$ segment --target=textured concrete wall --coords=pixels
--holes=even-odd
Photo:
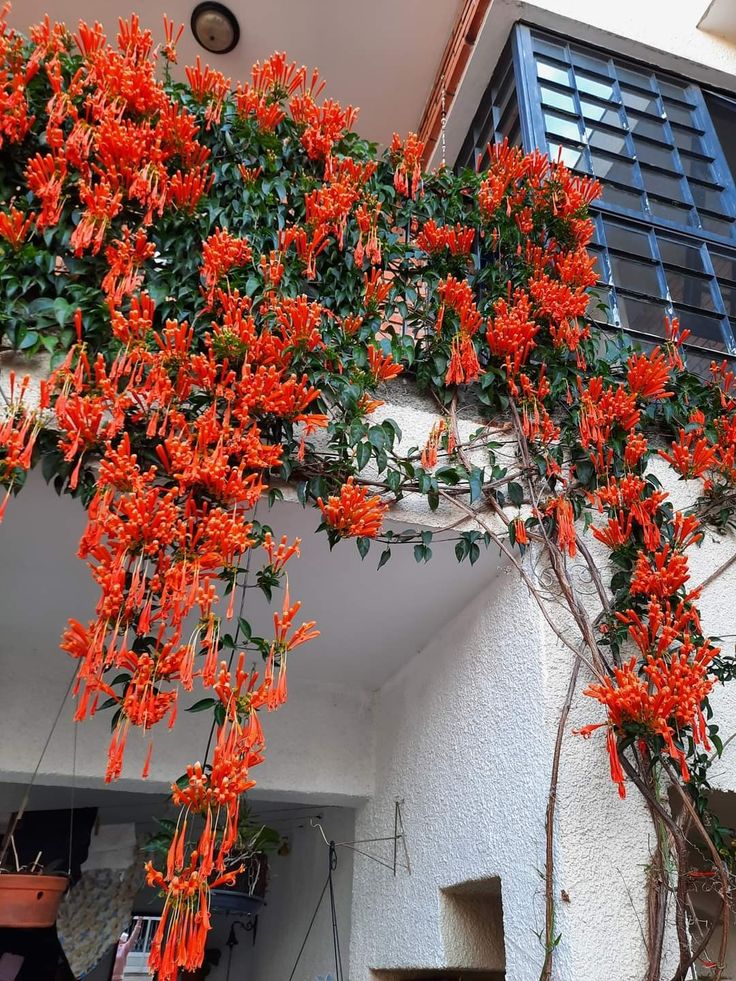
[[[448,936],[454,916],[443,913],[443,904],[454,901],[440,891],[474,880],[501,878],[507,976],[517,981],[537,979],[543,953],[531,930],[541,926],[539,869],[543,867],[543,822],[551,748],[544,722],[543,636],[538,611],[512,575],[501,575],[490,594],[480,596],[382,690],[376,698],[376,795],[357,815],[356,838],[369,838],[391,833],[395,800],[401,798],[412,874],[400,869],[396,876],[360,856],[356,856],[350,981],[368,981],[371,969],[462,967],[448,962],[448,948],[455,954],[466,946],[465,938]]]
[[[299,957],[293,981],[313,981],[321,977],[336,977],[329,889],[325,893],[308,938],[307,931],[327,878],[329,851],[318,831],[307,824],[289,833],[291,851],[287,857],[274,856],[269,859],[269,883],[265,907],[259,918],[257,941],[252,947],[250,936],[238,931],[239,946],[234,950],[230,980],[246,978],[250,981],[288,981]],[[338,847],[338,865],[333,874],[333,881],[340,948],[343,967],[347,973],[350,942],[350,918],[353,853],[345,847]],[[354,812],[346,809],[325,808],[321,823],[328,840],[352,841],[354,837]],[[227,953],[224,942],[229,924],[227,918],[221,918],[218,927],[223,958],[218,969],[212,972],[210,981],[224,981],[227,977]],[[306,938],[306,943],[300,957],[298,952]]]

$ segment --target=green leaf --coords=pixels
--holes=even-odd
[[[470,499],[471,503],[479,499],[482,493],[484,477],[484,470],[475,467],[469,473],[468,478],[470,489]]]
[[[202,698],[186,709],[187,712],[201,712],[210,709],[217,704],[222,704],[213,698],[208,697],[206,698]]]
[[[381,554],[377,568],[379,570],[390,560],[391,556],[391,547],[386,547]]]
[[[39,333],[33,330],[27,330],[24,334],[18,345],[18,350],[26,350],[34,346],[39,341]]]
[[[380,425],[370,428],[368,436],[370,443],[378,450],[384,449],[386,442],[386,434]]]
[[[370,459],[371,455],[371,444],[368,442],[360,442],[356,448],[356,462],[359,470],[363,470]]]
[[[358,551],[361,555],[361,559],[364,559],[368,553],[371,545],[371,539],[367,537],[362,536],[357,538],[356,543]]]
[[[508,484],[507,490],[508,496],[512,504],[518,508],[522,506],[524,499],[524,492],[523,487],[518,483],[512,482]]]

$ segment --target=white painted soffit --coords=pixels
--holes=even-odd
[[[363,562],[353,541],[340,542],[330,554],[325,534],[314,534],[320,519],[319,511],[284,501],[270,510],[259,506],[258,519],[272,526],[276,535],[302,539],[301,557],[292,559],[288,567],[291,598],[303,602],[299,617],[316,620],[322,636],[297,651],[290,660],[291,677],[367,691],[377,690],[494,579],[501,563],[493,549],[484,550],[476,566],[457,562],[452,542],[434,544],[434,555],[429,563],[416,564],[412,545],[394,546],[392,559],[379,572],[376,568],[383,546],[376,542]],[[68,497],[58,497],[35,471],[19,496],[10,501],[0,533],[0,665],[19,658],[45,658],[56,669],[58,659],[69,660],[58,646],[61,633],[69,616],[85,622],[92,617],[98,593],[85,564],[75,557],[86,517],[80,503]],[[279,589],[270,605],[259,589],[250,591],[244,613],[258,635],[272,636],[272,613],[283,597]]]
[[[239,22],[242,40],[229,55],[213,55],[198,47],[188,25],[197,0],[54,0],[14,0],[9,24],[22,32],[48,14],[74,30],[80,19],[101,22],[112,38],[116,35],[118,18],[137,10],[143,26],[150,28],[157,39],[162,36],[164,11],[175,23],[185,23],[185,31],[179,46],[179,73],[198,56],[236,81],[249,78],[252,63],[284,50],[296,63],[318,68],[327,82],[326,96],[360,108],[356,129],[365,139],[388,143],[394,131],[404,134],[416,129],[462,0],[322,0],[226,0]]]
[[[736,3],[732,0],[711,0],[697,25],[703,31],[717,35],[731,41],[736,42]]]

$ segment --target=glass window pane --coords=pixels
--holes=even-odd
[[[734,222],[726,217],[722,218],[700,211],[698,214],[701,227],[705,230],[717,235],[730,238],[734,238]]]
[[[602,196],[602,200],[606,203],[634,211],[643,212],[643,197],[641,193],[635,190],[622,188],[611,184],[605,186]]]
[[[616,70],[620,84],[621,83],[630,85],[647,90],[656,91],[653,76],[630,68],[626,66],[617,64]]]
[[[590,169],[587,159],[587,151],[583,147],[559,143],[554,141],[548,141],[548,151],[550,159],[554,161],[560,159],[568,168],[582,171],[589,173]]]
[[[736,133],[735,129],[736,117],[736,102],[732,99],[706,94],[705,99],[718,141],[725,157],[727,165],[730,169],[732,175],[736,178]]]
[[[641,167],[642,177],[646,190],[658,196],[679,201],[684,201],[684,196],[682,182],[679,178],[658,172],[645,167]]]
[[[593,51],[583,51],[578,48],[572,48],[571,52],[573,64],[578,68],[609,77],[611,73],[608,59],[604,56],[600,55]]]
[[[675,314],[692,333],[688,343],[696,345],[705,343],[709,347],[720,349],[723,347],[723,330],[720,318],[714,317],[675,307]]]
[[[540,85],[540,89],[543,105],[573,114],[577,112],[574,97],[572,91],[568,89],[560,90],[555,89],[548,86]]]
[[[515,124],[518,118],[518,107],[515,101],[509,104],[509,106],[499,121],[497,129],[503,136],[511,130]]]
[[[658,85],[661,95],[671,100],[674,99],[685,103],[692,104],[693,100],[690,93],[688,85],[678,83],[670,79],[665,80],[660,77],[658,80]]]
[[[584,93],[606,101],[614,101],[614,91],[613,84],[605,79],[590,75],[580,71],[576,71],[575,76],[580,93]]]
[[[593,150],[590,154],[593,174],[601,180],[607,180],[630,185],[635,183],[635,169],[633,164],[626,159],[608,156]]]
[[[548,38],[543,38],[538,35],[532,34],[534,52],[564,61],[568,60],[566,45],[554,42]]]
[[[596,129],[586,126],[585,131],[585,136],[591,149],[599,149],[615,154],[629,156],[627,137],[625,132],[618,132],[602,129]]]
[[[634,90],[621,86],[621,92],[623,103],[627,108],[661,117],[662,111],[657,98],[653,93],[647,93]]]
[[[677,169],[673,152],[669,148],[651,143],[644,140],[639,139],[635,141],[635,150],[637,157],[641,163],[647,164],[671,171]]]
[[[642,256],[648,258],[652,257],[652,245],[649,233],[614,222],[606,221],[604,227],[606,241],[609,247],[627,253]]]
[[[666,305],[652,301],[636,299],[618,293],[617,302],[622,327],[631,330],[664,337],[664,326],[667,313]]]
[[[695,203],[697,207],[718,213],[731,214],[733,209],[729,206],[721,193],[718,189],[691,182],[689,186]]]
[[[701,137],[697,134],[673,124],[672,129],[675,143],[679,149],[692,152],[704,156],[708,155],[704,142]]]
[[[716,275],[720,278],[736,284],[736,253],[720,252],[710,248],[709,253]]]
[[[579,126],[577,121],[563,117],[551,111],[544,112],[545,125],[548,133],[568,141],[576,141],[580,140],[581,135]]]
[[[509,99],[516,97],[515,84],[515,79],[513,66],[509,66],[506,76],[499,86],[496,96],[493,100],[501,112],[506,108]]]
[[[736,287],[732,286],[728,286],[721,284],[720,291],[727,314],[731,317],[736,317]]]
[[[661,258],[664,262],[697,272],[705,272],[704,260],[702,255],[701,248],[675,240],[657,236],[657,244]]]
[[[501,134],[507,136],[509,144],[513,146],[520,146],[522,145],[520,125],[517,119],[516,124],[512,130],[510,130],[508,134]]]
[[[539,78],[547,80],[563,85],[569,85],[571,81],[570,73],[566,67],[543,59],[538,59],[537,64],[537,74]]]
[[[614,285],[649,296],[662,297],[663,291],[658,278],[657,267],[653,264],[648,264],[610,253],[610,261]]]
[[[688,227],[695,225],[695,219],[693,211],[686,207],[679,207],[675,204],[658,198],[650,194],[648,195],[649,209],[653,215],[673,223]]]
[[[664,124],[657,120],[642,116],[635,115],[631,112],[627,114],[629,126],[633,135],[647,138],[661,144],[670,145],[670,140],[665,131]]]
[[[671,298],[675,303],[681,303],[707,310],[716,311],[709,280],[673,270],[667,269],[666,276]]]
[[[665,111],[670,122],[677,123],[690,128],[700,129],[696,120],[694,111],[665,99]]]
[[[602,124],[617,128],[622,128],[623,124],[618,107],[611,105],[604,105],[588,100],[581,98],[581,109],[586,122],[594,124]]]
[[[708,182],[716,183],[715,174],[711,158],[703,159],[689,155],[680,149],[679,155],[682,168],[685,174],[689,177]]]

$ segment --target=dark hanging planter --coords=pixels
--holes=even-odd
[[[234,886],[230,887],[212,889],[210,907],[213,912],[235,913],[257,915],[265,903],[268,873],[268,859],[266,854],[260,853],[251,858],[246,869],[237,876]]]
[[[265,903],[265,899],[246,892],[238,891],[236,883],[236,887],[212,890],[210,907],[213,912],[246,914],[257,915]]]

